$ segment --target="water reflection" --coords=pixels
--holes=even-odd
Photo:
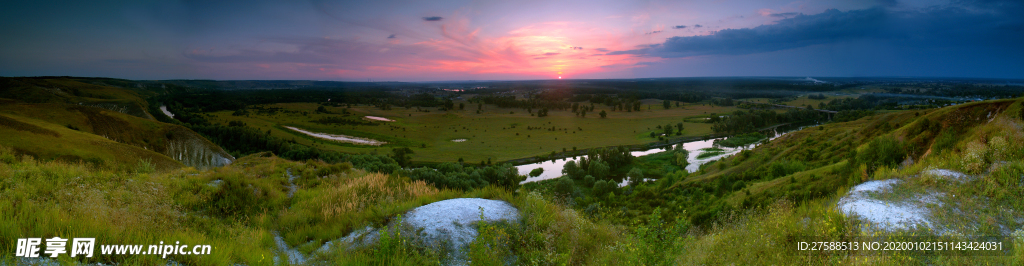
[[[753,144],[746,146],[731,148],[718,146],[715,142],[727,139],[727,137],[682,143],[683,147],[689,152],[689,156],[688,160],[690,164],[685,168],[690,173],[698,171],[700,166],[706,163],[735,154],[744,150],[752,149],[760,143]],[[565,163],[569,161],[575,161],[579,157],[587,157],[585,156],[575,156],[577,157],[563,158],[535,163],[516,166],[520,175],[528,175],[527,179],[520,183],[526,183],[555,178],[560,177]],[[798,126],[777,127],[762,131],[771,141],[788,133],[800,130],[811,125]],[[723,150],[722,154],[700,159],[696,158],[704,151],[699,151],[706,148],[718,148]],[[632,151],[631,155],[638,157],[666,151],[667,147],[663,147],[640,151]],[[534,177],[528,177],[529,172],[537,168],[543,168],[544,170],[540,176]]]

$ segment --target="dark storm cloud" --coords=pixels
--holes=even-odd
[[[676,26],[672,27],[675,29],[684,29],[688,27],[684,25],[678,25]]]
[[[673,37],[654,47],[639,47],[635,49],[608,53],[609,55],[626,54],[665,57],[683,57],[705,55],[738,55],[770,52],[818,45],[863,41],[888,44],[903,48],[926,49],[1002,49],[1009,53],[1019,53],[1011,44],[1024,42],[1024,16],[1020,16],[1023,4],[1010,1],[988,1],[982,0],[913,11],[899,11],[883,8],[875,8],[843,12],[832,9],[819,14],[797,16],[779,20],[774,24],[748,28],[719,30],[709,35],[680,37]]]
[[[551,56],[558,55],[561,53],[550,52],[548,53],[542,54],[545,56]]]
[[[806,16],[800,16],[790,19],[784,19],[773,25],[764,25],[754,28],[726,29],[707,36],[674,37],[670,38],[662,45],[661,50],[668,53],[709,54],[746,54],[786,49],[862,37],[874,34],[885,26],[883,22],[887,19],[887,13],[880,9],[870,9],[857,11],[843,12],[835,10],[829,10],[818,15]]]
[[[702,25],[698,24],[694,25],[695,28],[699,28],[704,27]]]
[[[663,31],[659,30],[658,31],[654,31],[645,33],[645,35],[650,35],[660,33]]]
[[[393,39],[397,38],[397,35],[396,34],[392,34],[388,37],[386,38],[389,39]]]
[[[423,17],[423,20],[428,21],[440,21],[444,18],[443,17],[437,16],[433,16],[429,17]]]
[[[605,48],[595,48],[597,49],[593,49],[599,52],[607,52],[611,51]]]

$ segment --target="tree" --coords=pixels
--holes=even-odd
[[[580,175],[581,169],[580,169],[575,161],[568,161],[563,167],[562,174],[571,178],[575,179]]]
[[[605,195],[615,190],[616,186],[614,182],[609,182],[605,180],[599,180],[594,183],[592,191],[595,197],[600,197]]]
[[[685,169],[686,166],[688,166],[688,160],[689,152],[685,149],[683,144],[679,144],[675,147],[674,151],[675,161],[674,159],[675,164],[679,166],[680,167]]]
[[[555,191],[557,194],[564,195],[569,195],[573,192],[574,188],[574,182],[571,178],[565,177],[561,177],[555,185]]]
[[[670,109],[671,107],[671,102],[668,100],[664,100],[663,103],[663,107],[666,109]]]
[[[677,130],[677,132],[682,132],[684,128],[684,126],[682,122],[680,122],[676,124]]]
[[[663,129],[666,136],[670,136],[673,132],[674,127],[670,124],[669,124],[665,126],[664,125]]]
[[[587,186],[591,186],[595,183],[595,179],[594,177],[590,175],[586,175],[583,179],[584,185]]]
[[[444,102],[444,107],[446,110],[450,110],[454,109],[454,104],[451,99],[446,99],[445,104]]]
[[[547,108],[543,108],[545,109],[538,110],[537,117],[544,117],[548,115],[548,110]]]
[[[489,184],[491,184],[508,189],[510,191],[514,191],[519,188],[519,183],[525,180],[526,176],[519,175],[517,168],[507,163],[496,166],[490,166],[485,168],[481,171],[484,178]]]
[[[413,150],[407,147],[401,147],[399,148],[392,148],[392,157],[401,167],[406,167],[410,164],[411,160],[411,156],[414,152]]]
[[[600,118],[606,118],[607,114],[608,113],[604,110],[603,110],[598,114],[602,117]]]
[[[638,168],[633,168],[628,172],[627,176],[629,177],[630,185],[634,186],[638,184],[643,181],[644,177],[642,170]]]
[[[459,110],[464,110],[465,104],[463,103],[459,103]]]
[[[544,171],[544,169],[542,168],[537,168],[530,171],[529,176],[532,177],[537,177],[541,175]]]
[[[589,164],[588,173],[594,176],[599,179],[605,179],[610,172],[610,167],[607,163],[602,160],[598,159],[593,159]]]

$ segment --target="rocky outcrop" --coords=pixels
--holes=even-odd
[[[182,127],[176,127],[167,134],[167,146],[164,154],[178,161],[187,166],[199,168],[217,167],[227,165],[233,162],[236,159],[221,148],[194,132]]]
[[[416,242],[436,247],[442,250],[450,251],[448,265],[464,265],[468,264],[466,256],[463,252],[467,246],[475,240],[478,234],[476,225],[481,219],[486,222],[507,221],[514,222],[519,220],[519,210],[505,201],[474,198],[458,198],[436,202],[413,209],[402,216],[401,224],[388,224],[387,229],[410,230],[402,235],[414,235]],[[362,247],[374,244],[379,239],[380,230],[372,227],[366,227],[355,231],[345,237],[325,243],[317,252],[324,252],[328,250],[334,245],[342,245],[351,249]],[[440,247],[436,245],[449,245],[446,247]]]

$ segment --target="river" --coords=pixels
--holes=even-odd
[[[760,143],[757,143],[746,146],[734,148],[722,147],[715,145],[715,141],[727,139],[727,137],[698,141],[694,141],[682,143],[689,154],[688,160],[689,164],[685,169],[689,172],[696,172],[702,164],[735,154],[743,150],[752,149]],[[570,157],[516,166],[519,174],[528,176],[528,178],[520,184],[555,178],[562,176],[561,172],[566,162],[571,161],[576,161],[575,157]],[[789,133],[800,130],[808,126],[779,127],[762,132],[769,136],[770,141]],[[724,149],[724,153],[719,155],[701,159],[696,158],[701,153],[700,149],[709,148],[714,148]],[[639,157],[666,151],[665,148],[655,148],[647,150],[630,152],[635,157]],[[529,177],[529,172],[537,168],[544,168],[543,173],[537,177]]]

